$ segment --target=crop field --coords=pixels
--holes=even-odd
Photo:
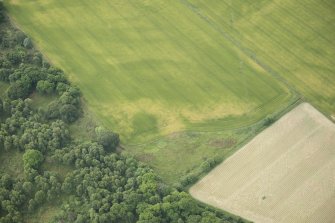
[[[78,0],[37,0],[33,1],[15,0],[6,2],[10,13],[19,26],[31,36],[50,61],[66,71],[73,82],[79,85],[89,106],[101,121],[120,134],[124,144],[134,144],[143,143],[178,131],[187,130],[213,131],[250,125],[281,108],[285,107],[292,96],[286,86],[243,54],[217,31],[180,1],[167,1],[159,0],[148,1],[126,0],[108,1]]]
[[[256,1],[250,0],[229,0],[225,1],[217,0],[184,0],[183,3],[204,18],[214,28],[231,40],[232,44],[237,45],[246,54],[259,60],[270,72],[275,73],[283,78],[294,88],[305,97],[305,99],[329,116],[335,114],[335,63],[333,58],[335,58],[335,5],[333,0],[260,0]]]
[[[51,62],[63,69],[70,78],[82,91],[89,111],[98,121],[121,135],[122,143],[125,150],[153,167],[168,182],[175,183],[186,173],[199,166],[205,160],[214,156],[226,157],[237,150],[237,146],[255,134],[255,124],[267,116],[286,109],[300,94],[326,115],[335,115],[335,79],[333,62],[334,54],[334,20],[333,5],[330,0],[301,2],[303,0],[262,0],[258,1],[180,0],[172,1],[118,0],[114,1],[72,0],[5,0],[10,15],[20,28],[26,32]],[[86,135],[79,127],[71,128],[80,135]],[[233,141],[234,145],[226,146],[226,141]]]
[[[217,167],[190,189],[190,193],[196,198],[204,202],[231,212],[256,222],[324,222],[333,222],[335,217],[334,207],[335,203],[335,125],[308,103],[303,103],[298,106],[256,137],[241,149]]]

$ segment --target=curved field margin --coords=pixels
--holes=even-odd
[[[236,153],[221,164],[190,189],[190,193],[199,200],[256,222],[290,222],[295,223],[306,222],[333,222],[335,218],[335,125],[309,104],[303,103],[284,116],[270,127],[261,133]]]
[[[110,128],[120,133],[123,143],[129,145],[136,145],[177,132],[185,130],[214,131],[250,125],[286,106],[292,95],[286,86],[241,52],[239,48],[233,45],[215,29],[180,1],[154,0],[150,1],[126,0],[107,1],[81,0],[6,0],[5,2],[10,14],[21,28],[31,36],[50,61],[63,69],[74,83],[78,84],[91,110]]]
[[[282,78],[304,97],[310,103],[328,116],[335,116],[335,105],[334,101],[335,93],[335,64],[333,59],[335,55],[335,5],[333,0],[310,0],[306,1],[300,0],[233,0],[229,1],[215,0],[182,0],[188,7],[193,9],[206,20],[210,24],[226,36],[243,51],[252,57],[256,57],[261,63],[266,65],[271,68],[271,72],[276,74]]]

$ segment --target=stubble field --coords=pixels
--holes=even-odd
[[[212,171],[190,189],[190,193],[196,198],[204,202],[231,212],[256,222],[305,222],[333,222],[335,215],[334,209],[335,201],[335,125],[309,104],[303,103],[287,114],[274,124],[256,137],[250,142]]]

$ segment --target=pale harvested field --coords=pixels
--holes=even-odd
[[[257,222],[334,222],[335,216],[335,125],[309,104],[303,103],[287,114],[274,124],[256,137],[236,153],[216,168],[190,189],[190,193],[196,198],[204,202],[238,215],[247,219]]]

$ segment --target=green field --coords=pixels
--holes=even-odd
[[[40,0],[30,1],[16,0],[7,2],[9,11],[21,28],[31,36],[50,61],[65,70],[73,82],[79,85],[89,106],[102,123],[121,134],[122,141],[125,145],[144,143],[166,135],[184,130],[214,131],[241,127],[252,124],[286,105],[292,95],[286,86],[251,60],[200,16],[192,11],[181,1],[166,2],[162,0],[144,1],[99,1],[99,4],[92,0],[81,1],[77,0]]]
[[[289,83],[310,102],[328,116],[335,114],[335,64],[334,60],[335,56],[335,5],[333,0],[310,0],[306,1],[300,0],[260,0],[256,1],[248,0],[231,0],[227,1],[213,0],[184,0],[184,4],[200,16],[207,19],[207,23],[224,35],[232,37],[247,54],[257,57],[260,61],[270,67],[273,73],[277,73]]]
[[[120,134],[125,151],[150,164],[168,182],[175,183],[188,172],[199,166],[205,160],[214,156],[225,158],[260,129],[259,121],[278,111],[285,111],[289,103],[300,97],[311,103],[329,117],[335,113],[335,71],[333,59],[335,55],[335,7],[331,0],[316,1],[286,0],[226,0],[177,0],[168,2],[161,0],[119,0],[115,1],[71,0],[6,0],[6,4],[13,19],[34,41],[51,62],[63,69],[74,83],[79,85],[83,93],[87,111],[94,118],[80,121],[80,125],[70,128],[80,138],[92,133],[95,119]],[[219,143],[232,140],[236,143],[228,147]],[[46,104],[45,99],[37,97],[36,103]]]

